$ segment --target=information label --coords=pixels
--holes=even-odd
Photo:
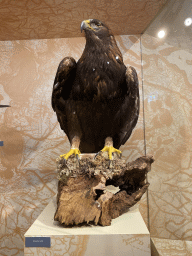
[[[25,237],[25,247],[51,247],[51,238],[49,237]]]
[[[0,141],[0,146],[3,146],[4,145],[3,141]]]

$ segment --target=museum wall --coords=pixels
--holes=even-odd
[[[4,146],[0,148],[0,227],[0,239],[1,255],[23,255],[23,244],[24,234],[30,226],[57,192],[57,184],[55,159],[60,155],[68,151],[70,147],[67,138],[61,130],[51,106],[51,95],[53,82],[58,65],[64,56],[73,56],[76,60],[81,56],[85,43],[85,38],[71,38],[69,39],[31,40],[11,41],[0,41],[0,104],[10,104],[10,108],[1,108],[0,121],[0,140],[4,142]],[[138,73],[140,81],[140,94],[142,99],[141,73],[140,36],[117,36],[117,41],[124,57],[124,62],[135,67]],[[130,139],[121,149],[127,161],[131,161],[144,154],[143,113],[142,104],[138,123]],[[140,210],[147,224],[147,214],[146,195],[139,204]]]
[[[149,178],[150,185],[149,190],[149,211],[151,236],[161,238],[188,240],[192,240],[192,221],[191,217],[192,209],[192,175],[191,171],[192,165],[192,103],[192,53],[183,48],[181,44],[177,44],[174,36],[172,40],[160,39],[146,32],[142,37],[142,47],[144,86],[144,99],[146,142],[147,154],[153,154],[155,159]],[[186,42],[184,37],[179,39]]]

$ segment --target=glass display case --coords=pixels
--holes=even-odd
[[[150,184],[149,191],[149,220],[151,237],[166,239],[164,247],[161,240],[155,239],[162,255],[164,255],[166,247],[174,249],[170,255],[179,255],[179,250],[186,248],[186,253],[191,253],[192,226],[191,217],[192,206],[191,202],[192,196],[191,190],[192,178],[191,174],[192,166],[192,151],[191,147],[192,141],[192,117],[191,119],[192,109],[191,104],[192,98],[192,5],[190,0],[181,1],[175,0],[170,0],[163,9],[152,22],[141,37],[142,53],[144,100],[145,131],[146,145],[146,153],[153,153],[156,161],[153,165],[152,171],[148,176]],[[178,246],[178,252],[174,251],[176,243]],[[171,240],[181,240],[176,242]]]
[[[191,219],[192,207],[192,172],[192,72],[192,7],[191,0],[172,0],[94,1],[84,6],[80,1],[68,2],[56,0],[50,2],[49,6],[45,0],[40,4],[35,1],[30,1],[26,4],[15,1],[3,1],[0,5],[0,19],[3,19],[0,46],[1,50],[0,63],[0,192],[0,207],[1,211],[0,222],[1,228],[0,232],[1,238],[0,255],[24,255],[23,247],[24,235],[36,219],[41,230],[38,220],[39,214],[41,222],[46,215],[40,215],[47,205],[50,212],[54,212],[49,206],[55,204],[52,200],[57,192],[57,177],[55,159],[70,149],[68,139],[59,126],[56,116],[51,107],[51,96],[55,75],[59,63],[65,56],[71,56],[78,60],[83,52],[85,44],[85,39],[80,31],[80,25],[83,19],[96,18],[101,19],[114,31],[117,44],[122,54],[125,65],[134,67],[138,73],[140,98],[141,102],[139,119],[130,139],[120,148],[127,163],[146,154],[152,154],[155,159],[151,171],[148,175],[149,187],[148,192],[137,205],[137,213],[141,214],[151,234],[147,230],[147,240],[133,237],[126,239],[122,237],[125,248],[129,245],[135,247],[136,243],[141,254],[143,244],[148,248],[146,254],[151,252],[147,242],[150,236],[157,251],[163,256],[170,251],[170,255],[192,254],[192,223]],[[63,254],[60,249],[69,250],[72,243],[83,256],[88,242],[88,237],[69,238],[65,247],[64,240],[61,236],[58,241],[54,240],[54,249]],[[116,33],[120,27],[126,32]],[[53,222],[53,217],[49,215],[47,219]],[[2,105],[10,105],[10,108],[2,108]],[[37,255],[41,255],[41,251],[37,249]],[[33,252],[29,250],[30,255],[36,255]],[[45,253],[51,255],[48,248]],[[89,250],[93,249],[89,242]],[[13,15],[9,14],[12,9]]]

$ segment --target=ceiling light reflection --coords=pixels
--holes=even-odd
[[[186,18],[184,22],[185,26],[190,26],[192,23],[192,18],[187,18],[187,20]]]
[[[158,33],[158,37],[161,38],[163,38],[165,35],[165,31],[164,30],[160,30]]]

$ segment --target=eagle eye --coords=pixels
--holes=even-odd
[[[98,28],[99,27],[103,25],[100,23],[97,24]]]

